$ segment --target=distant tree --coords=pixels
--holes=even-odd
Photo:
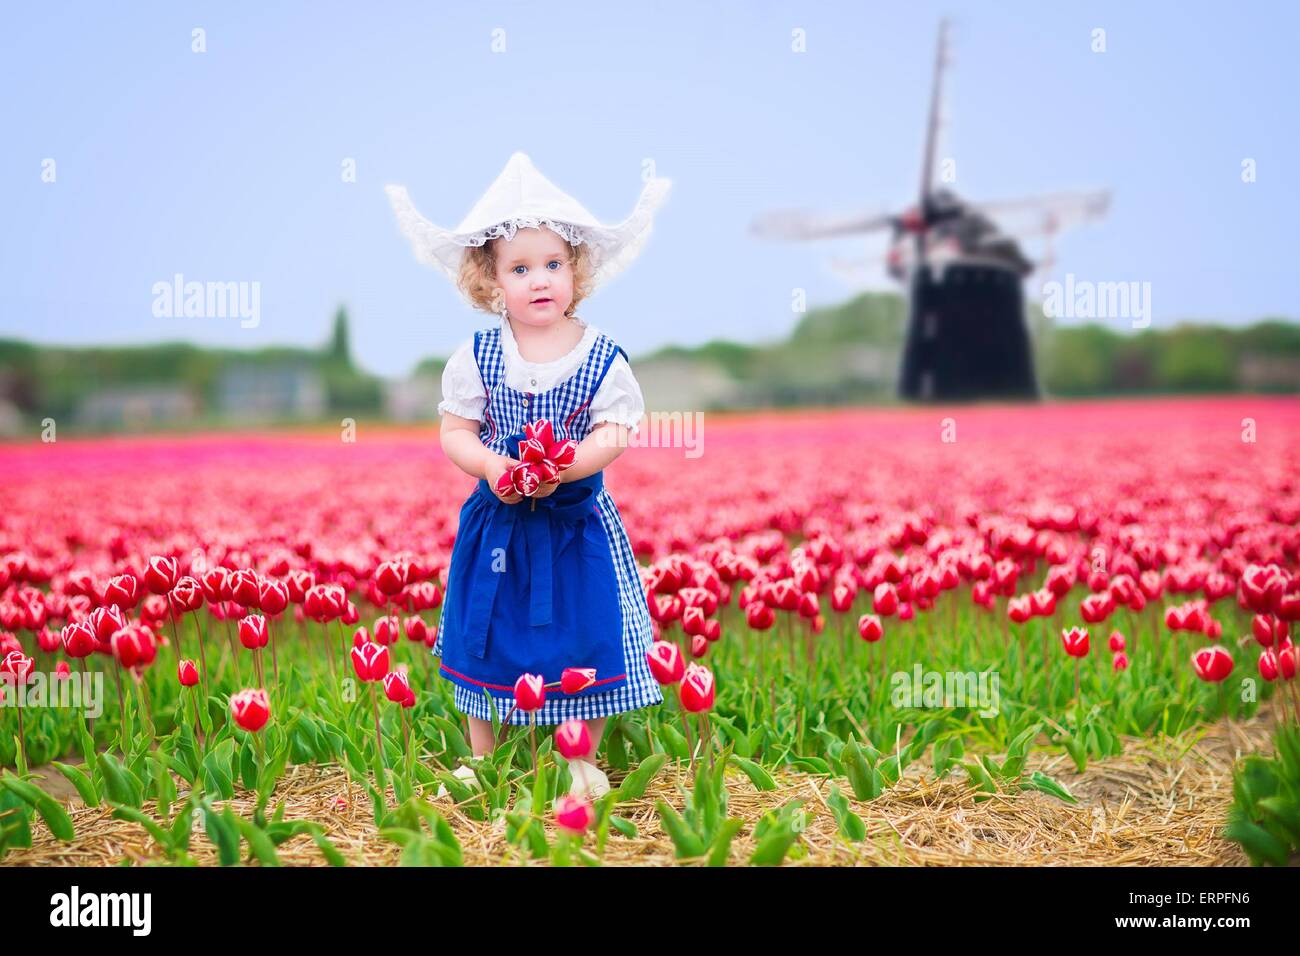
[[[330,340],[326,350],[326,357],[331,363],[335,363],[342,367],[351,368],[352,364],[350,353],[348,329],[348,319],[345,307],[340,306],[335,316]]]

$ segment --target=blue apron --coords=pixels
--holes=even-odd
[[[470,691],[512,691],[517,678],[524,673],[541,674],[546,683],[558,682],[565,667],[595,668],[596,684],[579,694],[606,692],[626,684],[619,589],[608,539],[597,508],[596,497],[603,487],[603,474],[599,472],[580,480],[561,483],[551,495],[503,504],[483,478],[462,508],[448,571],[448,586],[440,674]],[[521,432],[507,438],[508,454],[516,459]],[[562,695],[561,688],[547,688],[547,695]]]

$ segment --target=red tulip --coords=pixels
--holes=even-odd
[[[1252,631],[1259,644],[1264,647],[1271,647],[1289,635],[1289,627],[1287,621],[1280,621],[1269,614],[1256,614],[1252,620]]]
[[[55,670],[56,679],[65,679],[71,676],[71,670],[69,664],[65,661],[62,660],[57,663]]]
[[[22,685],[26,683],[29,675],[34,666],[34,659],[25,655],[21,651],[15,650],[6,654],[0,662],[0,675],[8,675],[7,679],[18,685]]]
[[[894,586],[886,581],[876,587],[873,592],[873,609],[879,616],[888,617],[897,612],[899,605],[899,600],[897,592]]]
[[[266,619],[260,614],[251,614],[242,618],[239,622],[238,629],[240,642],[248,650],[264,647],[268,644],[269,636]]]
[[[1198,650],[1192,657],[1193,666],[1198,676],[1203,680],[1209,682],[1219,682],[1227,678],[1233,669],[1233,661],[1229,653],[1220,644]]]
[[[388,647],[372,642],[366,642],[358,646],[354,646],[351,650],[351,659],[357,676],[363,681],[380,681],[389,673],[390,663]]]
[[[413,706],[415,700],[415,695],[409,684],[409,680],[405,671],[390,671],[382,677],[385,693],[388,699],[405,707]]]
[[[178,679],[180,684],[185,687],[195,686],[199,681],[199,676],[197,666],[193,660],[187,659],[182,659],[178,665]]]
[[[375,573],[375,582],[382,594],[390,597],[400,592],[406,586],[409,570],[405,563],[400,561],[386,561],[379,565]]]
[[[707,654],[709,643],[703,635],[696,635],[691,637],[690,646],[690,651],[693,658],[699,659]]]
[[[745,616],[747,625],[752,629],[761,631],[770,629],[775,624],[775,611],[762,600],[756,600],[745,606]]]
[[[52,654],[59,650],[61,646],[60,637],[52,632],[48,627],[42,626],[37,633],[37,643],[41,651],[47,654]]]
[[[684,633],[691,636],[703,634],[706,618],[704,610],[699,607],[684,607],[681,619]]]
[[[543,676],[525,673],[518,678],[514,686],[514,695],[517,708],[524,712],[533,712],[539,710],[544,704],[546,691]]]
[[[375,620],[373,642],[388,646],[396,643],[400,640],[401,631],[398,618],[394,615],[379,618]]]
[[[1270,682],[1276,681],[1280,675],[1279,665],[1277,655],[1270,649],[1265,649],[1260,655],[1258,662],[1258,669],[1261,676],[1265,681]]]
[[[230,700],[231,713],[238,726],[247,731],[254,732],[259,731],[267,722],[270,716],[270,706],[266,691],[261,689],[245,689],[233,695]]]
[[[101,644],[106,643],[111,639],[112,634],[122,629],[128,625],[128,619],[121,609],[114,605],[109,605],[97,609],[90,614],[89,623],[94,630],[97,638]]]
[[[139,585],[137,579],[128,573],[111,578],[104,591],[104,604],[113,605],[124,611],[133,609],[139,601]]]
[[[1031,606],[1035,616],[1048,617],[1054,613],[1056,606],[1056,595],[1051,591],[1045,588],[1030,593]]]
[[[258,607],[260,598],[260,581],[255,571],[251,569],[240,569],[231,573],[228,578],[231,599],[245,608],[252,607]]]
[[[580,720],[570,719],[560,725],[555,734],[556,748],[566,759],[583,759],[589,757],[592,751],[592,740],[586,723]]]
[[[1115,602],[1108,591],[1103,593],[1093,594],[1083,599],[1080,605],[1080,615],[1086,623],[1099,623],[1103,621],[1111,614],[1115,607]]]
[[[899,604],[898,611],[898,616],[899,620],[904,622],[913,620],[915,616],[915,607],[912,602],[904,601]]]
[[[651,648],[647,653],[647,662],[654,677],[662,685],[675,683],[681,679],[685,670],[685,661],[678,645],[671,642],[659,640],[653,643]]]
[[[200,584],[194,578],[186,576],[179,579],[170,592],[166,595],[166,601],[171,612],[177,616],[197,611],[203,606],[204,598]]]
[[[847,612],[850,608],[855,598],[855,592],[849,587],[845,585],[836,585],[832,590],[831,605],[833,610],[839,613]]]
[[[1288,680],[1294,679],[1297,669],[1297,665],[1300,661],[1300,650],[1294,646],[1287,644],[1277,652],[1278,669],[1282,678]]]
[[[1085,657],[1089,651],[1089,635],[1087,630],[1083,628],[1073,627],[1062,632],[1062,638],[1065,651],[1070,656],[1078,658]]]
[[[199,579],[205,598],[209,604],[216,604],[229,599],[230,595],[227,568],[216,566],[203,573]]]
[[[594,685],[596,678],[596,670],[592,668],[580,668],[570,667],[563,670],[561,677],[561,691],[566,694],[575,694],[585,690]]]
[[[713,707],[715,696],[715,681],[713,673],[705,666],[691,663],[686,668],[679,690],[680,701],[684,709],[692,713],[707,711]]]
[[[1108,641],[1109,649],[1113,652],[1123,652],[1126,648],[1126,639],[1120,631],[1116,630],[1111,633]]]
[[[1033,617],[1033,606],[1031,597],[1026,595],[1011,598],[1008,602],[1007,607],[1008,618],[1014,623],[1023,624]]]
[[[881,639],[883,635],[883,626],[878,616],[873,614],[862,614],[858,622],[858,630],[861,638],[869,642],[875,642]]]
[[[417,616],[406,617],[404,624],[404,630],[408,640],[415,642],[424,642],[428,638],[430,629],[429,625],[421,618]]]
[[[711,643],[719,640],[721,636],[721,623],[716,619],[711,618],[706,622],[703,636]]]
[[[147,588],[155,594],[166,595],[175,585],[179,576],[178,564],[175,558],[171,557],[154,556],[150,558],[144,576],[144,582]]]
[[[152,632],[143,625],[130,625],[113,635],[110,641],[112,653],[121,665],[128,668],[151,663],[156,653]]]
[[[88,623],[84,621],[66,624],[62,629],[61,636],[65,653],[75,659],[81,659],[87,657],[95,650],[96,642],[95,634]]]
[[[575,834],[581,834],[591,826],[595,818],[594,810],[588,801],[568,794],[563,794],[555,800],[555,822],[557,827]]]
[[[798,610],[798,614],[806,619],[811,619],[816,617],[820,612],[820,607],[817,594],[810,592],[805,592],[800,595]]]
[[[1120,672],[1127,669],[1129,664],[1129,660],[1126,654],[1122,651],[1114,652],[1112,665],[1115,672]]]
[[[271,579],[263,579],[259,586],[258,606],[263,613],[274,617],[283,612],[291,601],[288,586],[282,582]]]

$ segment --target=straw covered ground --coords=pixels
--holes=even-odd
[[[838,784],[868,828],[865,840],[851,844],[840,835],[827,801],[828,778],[796,772],[776,772],[777,791],[759,792],[739,770],[728,770],[729,814],[745,821],[731,845],[731,864],[747,862],[754,849],[753,825],[768,811],[795,799],[802,802],[805,826],[785,865],[1177,865],[1200,866],[1243,865],[1248,861],[1238,846],[1220,836],[1232,798],[1232,770],[1241,755],[1270,747],[1271,714],[1266,707],[1249,722],[1223,721],[1167,739],[1126,738],[1123,756],[1092,762],[1080,776],[1065,755],[1032,754],[1028,766],[1054,776],[1078,798],[1077,806],[1035,791],[998,794],[979,802],[958,771],[937,782],[924,763],[912,764],[900,782],[873,802],[854,801],[845,781]],[[339,767],[294,766],[285,771],[271,803],[285,802],[285,819],[315,820],[352,865],[396,865],[402,848],[377,836],[369,802],[354,784],[350,805],[337,806],[350,789]],[[77,837],[63,844],[37,823],[31,848],[7,855],[4,864],[26,866],[145,864],[162,857],[141,825],[114,819],[107,809],[83,807],[54,772],[48,788],[68,799]],[[618,805],[616,812],[636,824],[635,839],[611,831],[603,856],[605,865],[674,865],[673,845],[661,828],[655,805],[660,798],[680,809],[688,779],[686,768],[669,765],[657,776],[641,799]],[[507,842],[504,824],[471,820],[445,796],[434,802],[452,824],[468,865],[543,865]],[[326,865],[310,836],[292,837],[278,848],[281,861],[290,865]],[[216,864],[216,851],[203,832],[196,828],[191,855],[201,864]],[[233,809],[246,815],[253,810],[253,795],[238,790]]]

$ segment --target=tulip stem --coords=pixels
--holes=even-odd
[[[380,767],[384,767],[384,754],[382,744],[378,706],[375,692],[374,681],[368,681],[370,692],[376,737],[377,757]],[[376,781],[378,786],[379,781]]]
[[[82,712],[83,720],[88,726],[88,732],[93,745],[94,737],[94,718],[86,716],[84,710]],[[89,686],[88,682],[89,680],[85,658],[83,657],[78,660],[83,677],[87,682],[85,686]]]
[[[25,742],[25,734],[23,716],[24,706],[22,684],[15,682],[14,686],[17,697],[16,703],[18,726],[18,738],[21,760],[21,766],[25,771],[30,765],[28,760]]]
[[[270,645],[272,649],[273,667],[273,676],[276,684],[277,696],[280,686],[280,680],[278,674],[278,658],[276,636],[273,626],[273,616],[267,615],[266,619]]]
[[[536,711],[530,712],[530,742],[532,757],[533,773],[535,779],[538,773],[536,739]]]
[[[200,719],[198,701],[198,695],[191,690],[191,697],[193,705],[194,717],[194,730],[201,752],[204,746],[203,735],[203,730]]]
[[[1081,696],[1080,691],[1080,658],[1075,657],[1075,679],[1074,684],[1076,703],[1076,728],[1081,737],[1082,735]]]
[[[198,640],[200,648],[200,661],[202,668],[200,672],[200,677],[202,692],[205,698],[207,697],[206,681],[208,674],[208,667],[206,661],[204,634],[204,630],[198,612],[195,610],[194,615],[198,629]]]
[[[689,722],[687,718],[684,706],[679,709],[688,745],[689,761],[689,767],[692,773],[694,772],[695,752],[695,745],[690,730]]]
[[[145,707],[145,711],[148,721],[150,738],[156,736],[156,726],[153,718],[151,702],[144,676],[136,671],[132,671],[132,676],[136,683],[137,693],[141,695],[144,701]]]

